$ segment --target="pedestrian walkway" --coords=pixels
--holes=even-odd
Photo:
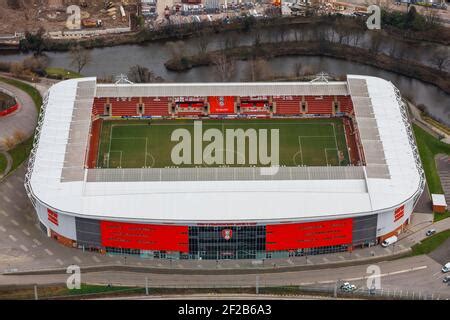
[[[446,155],[438,155],[436,158],[436,163],[438,172],[441,182],[447,204],[450,204],[450,156]]]

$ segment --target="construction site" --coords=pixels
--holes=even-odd
[[[130,13],[136,12],[138,0],[109,1],[101,0],[0,0],[0,34],[10,34],[16,32],[33,31],[43,27],[46,31],[59,31],[68,30],[67,25],[71,21],[70,17],[76,13],[76,11],[71,10],[70,6],[74,5],[80,7],[80,28],[86,29],[99,28],[115,28],[128,27]]]

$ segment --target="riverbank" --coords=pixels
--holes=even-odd
[[[337,32],[349,32],[353,31],[367,33],[374,32],[367,29],[364,17],[351,17],[334,15],[332,16],[314,16],[304,17],[300,16],[280,17],[273,17],[262,19],[257,19],[252,16],[242,17],[227,22],[221,21],[204,21],[200,23],[177,24],[171,24],[154,28],[148,28],[136,30],[127,33],[104,35],[86,38],[76,39],[45,38],[42,44],[44,51],[68,51],[73,45],[78,44],[90,49],[135,44],[141,45],[149,42],[181,40],[206,34],[212,35],[220,33],[226,33],[232,31],[245,32],[262,29],[278,29],[281,34],[289,29],[310,27],[314,29],[325,26],[335,28]],[[391,25],[384,24],[382,30],[378,31],[381,37],[393,39],[411,44],[430,43],[445,45],[450,45],[450,29],[443,26],[438,26],[421,31],[407,30],[401,29]]]
[[[320,56],[336,58],[368,65],[420,80],[434,85],[441,89],[448,94],[450,94],[450,76],[448,72],[442,71],[426,66],[420,64],[414,61],[398,59],[387,55],[381,52],[374,52],[365,49],[342,44],[334,43],[327,41],[291,41],[293,42],[275,43],[263,43],[256,45],[238,47],[229,49],[210,51],[203,54],[173,58],[166,61],[165,66],[168,70],[173,71],[182,72],[200,66],[211,66],[215,64],[216,57],[221,55],[238,60],[246,60],[258,58],[269,59],[276,57],[297,55],[310,56]]]

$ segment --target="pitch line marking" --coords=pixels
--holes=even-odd
[[[327,166],[329,166],[329,164],[327,154],[328,150],[338,150],[334,148],[324,148],[326,159]]]
[[[122,151],[120,150],[114,150],[110,151],[110,152],[108,156],[108,167],[110,167],[110,163],[111,153],[118,153],[120,154],[119,159],[119,168],[121,168],[122,156]]]
[[[301,136],[299,136],[298,139],[299,144],[299,148],[301,159],[301,163],[302,167],[304,165],[303,158],[302,146],[301,141]]]
[[[335,124],[333,123],[331,123],[331,124],[333,128],[333,132],[335,143],[337,156],[339,160],[339,155],[338,146],[336,132],[335,128]]]

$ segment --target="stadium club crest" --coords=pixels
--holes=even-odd
[[[230,240],[232,236],[232,230],[230,229],[223,229],[221,233],[222,233],[222,237],[226,240]]]

